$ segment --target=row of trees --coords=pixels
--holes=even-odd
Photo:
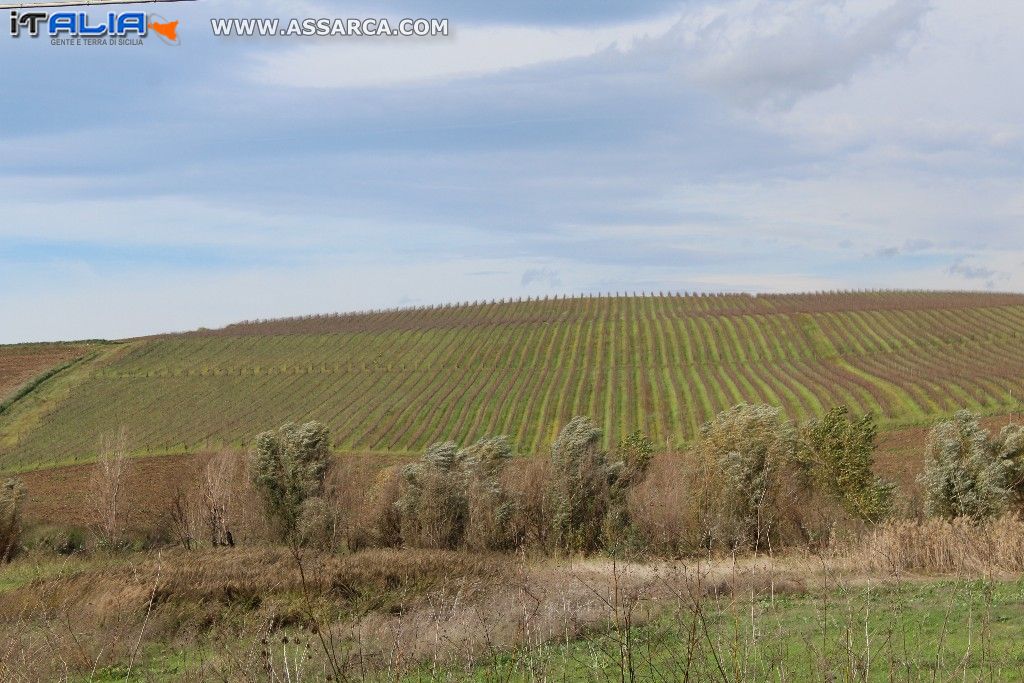
[[[501,551],[530,546],[561,552],[590,552],[631,547],[675,551],[705,549],[765,549],[795,541],[823,543],[838,522],[873,525],[893,515],[896,486],[873,473],[878,426],[871,415],[855,416],[840,407],[799,425],[783,418],[777,407],[741,404],[721,413],[704,425],[688,456],[673,461],[658,481],[647,481],[654,456],[653,443],[637,431],[610,450],[602,449],[602,433],[590,418],[576,417],[563,427],[546,458],[525,481],[507,437],[489,437],[465,446],[450,442],[433,444],[418,461],[383,476],[372,496],[375,514],[347,538],[349,546],[376,545]],[[247,466],[228,452],[211,459],[198,481],[199,496],[176,496],[170,514],[173,540],[190,547],[206,536],[213,546],[235,545],[230,525],[241,479],[249,479],[278,538],[299,544],[327,546],[337,542],[335,514],[339,503],[324,492],[332,460],[328,429],[320,423],[290,424],[258,435]],[[982,427],[977,417],[964,411],[932,428],[919,481],[926,515],[980,521],[1003,513],[1024,501],[1024,426],[1012,424],[993,435]],[[89,484],[87,522],[98,546],[116,547],[124,542],[129,510],[125,499],[131,462],[125,432],[104,443]],[[12,479],[0,486],[0,561],[9,560],[19,547],[24,486]],[[677,518],[676,529],[661,543],[658,515]]]
[[[542,476],[524,484],[507,476],[514,449],[505,437],[487,437],[465,447],[451,442],[431,445],[418,462],[405,466],[389,486],[381,486],[379,512],[366,544],[505,550],[531,545],[569,553],[650,545],[650,524],[635,524],[634,513],[648,514],[647,506],[671,504],[686,509],[687,543],[690,548],[763,550],[795,539],[810,543],[826,542],[838,523],[871,526],[894,514],[896,486],[873,472],[878,426],[871,414],[855,416],[842,406],[801,424],[785,420],[777,408],[743,403],[721,413],[703,427],[688,459],[675,463],[683,495],[645,503],[633,494],[644,485],[654,453],[653,443],[638,431],[609,451],[601,448],[601,432],[590,418],[576,417],[564,427],[554,442]],[[1010,424],[993,437],[969,412],[963,412],[933,427],[920,480],[927,515],[979,520],[999,514],[1024,499],[1024,427]],[[330,459],[326,429],[315,422],[260,435],[252,461],[252,475],[284,537],[294,534],[304,543],[321,538],[331,510],[321,496]]]
[[[589,552],[645,543],[634,522],[632,494],[644,481],[654,453],[652,441],[637,431],[609,452],[601,447],[601,432],[590,418],[576,417],[563,428],[551,448],[543,476],[531,485],[515,487],[507,472],[514,451],[506,437],[488,437],[466,446],[450,442],[431,445],[419,461],[404,467],[394,481],[377,493],[384,499],[366,544],[505,550],[532,544],[563,552]],[[769,548],[783,528],[783,518],[816,496],[830,500],[847,518],[872,523],[885,518],[892,509],[894,486],[881,480],[872,471],[877,426],[871,416],[853,417],[842,407],[799,426],[783,419],[778,408],[743,404],[724,412],[705,425],[693,451],[690,468],[678,475],[688,479],[697,545],[712,548]],[[330,460],[326,428],[315,422],[260,434],[251,461],[251,476],[282,536],[310,543],[321,537],[330,510],[321,496]]]

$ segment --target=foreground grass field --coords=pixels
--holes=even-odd
[[[586,414],[597,418],[610,445],[638,427],[669,449],[692,438],[703,421],[740,400],[781,406],[789,417],[806,418],[839,403],[881,415],[888,425],[923,423],[962,407],[989,414],[1016,411],[1024,394],[1024,295],[887,292],[752,296],[619,296],[462,305],[239,324],[220,330],[134,340],[100,347],[95,357],[55,374],[0,414],[0,469],[13,470],[87,459],[96,453],[100,436],[126,426],[136,453],[165,453],[241,445],[264,425],[315,418],[330,427],[337,450],[414,452],[437,440],[470,441],[484,434],[508,434],[521,453],[541,452],[571,415]]]
[[[1018,681],[1024,662],[1018,626],[1024,609],[1024,583],[995,570],[958,576],[872,570],[848,556],[817,557],[800,555],[772,558],[641,564],[599,559],[573,562],[416,551],[372,551],[344,557],[304,554],[307,581],[300,579],[295,559],[284,549],[82,555],[66,559],[31,555],[0,569],[0,605],[9,617],[0,627],[0,676],[7,680],[157,681],[202,680],[319,681],[332,669],[325,652],[333,652],[346,680],[465,680],[482,681],[587,680],[848,681]]]

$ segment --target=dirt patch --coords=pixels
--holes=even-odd
[[[47,344],[33,344],[29,345],[0,346],[0,402],[22,385],[50,368],[67,362],[84,354],[89,348],[85,345]]]

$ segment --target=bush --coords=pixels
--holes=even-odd
[[[643,481],[649,468],[654,452],[653,442],[638,429],[623,439],[616,449],[615,457],[609,466],[609,501],[602,532],[604,544],[607,549],[615,549],[637,544],[640,540],[635,537],[628,499],[630,491]]]
[[[634,543],[629,501],[630,491],[643,480],[653,455],[653,443],[638,430],[626,437],[611,456],[600,447],[601,432],[590,418],[579,416],[572,419],[561,431],[552,447],[548,483],[547,510],[551,524],[548,540],[555,549],[565,552],[592,552],[600,549],[619,550]]]
[[[992,445],[998,459],[1008,464],[1009,471],[1009,484],[1018,500],[1024,496],[1024,425],[1016,424],[1010,424],[1003,427],[995,438]]]
[[[822,418],[811,420],[802,426],[797,458],[814,487],[830,495],[854,518],[875,523],[887,517],[892,509],[894,486],[882,480],[873,473],[875,442],[878,427],[871,413],[852,419],[846,406],[829,410]]]
[[[50,526],[35,526],[25,533],[22,545],[29,550],[39,550],[64,555],[72,555],[85,550],[88,542],[88,533],[86,529],[72,527]]]
[[[302,504],[296,529],[300,541],[304,546],[320,548],[329,548],[334,545],[335,533],[335,515],[325,499],[318,496],[306,498]]]
[[[782,420],[780,410],[769,406],[741,404],[721,413],[702,427],[695,449],[699,465],[704,468],[696,493],[699,497],[701,523],[707,547],[722,545],[730,549],[742,548],[763,549],[770,547],[771,537],[789,501],[785,483],[787,466],[792,463],[795,451],[795,442],[792,424]]]
[[[1020,470],[1016,457],[1020,455],[1021,443],[1019,432],[1013,429],[1004,430],[994,442],[988,431],[982,428],[977,417],[968,411],[959,411],[952,420],[939,423],[932,429],[925,456],[925,470],[919,479],[924,490],[926,511],[931,515],[945,518],[966,517],[977,521],[998,515],[1007,508],[1014,494],[1015,474]]]
[[[552,501],[549,495],[550,485],[550,460],[542,458],[525,458],[516,462],[517,466],[508,468],[501,478],[501,484],[508,497],[511,516],[508,526],[508,534],[517,540],[517,544],[539,548],[548,548],[548,540],[552,527]]]
[[[22,483],[16,479],[7,479],[0,488],[0,562],[5,563],[13,559],[21,547],[22,523],[21,515],[25,494],[25,489]]]
[[[347,542],[350,550],[358,550],[370,547],[393,547],[401,544],[401,515],[399,507],[399,501],[401,497],[401,469],[395,466],[385,468],[379,472],[374,483],[365,499],[358,509],[356,517],[349,532]]]
[[[289,423],[274,431],[263,432],[257,436],[250,464],[251,479],[263,498],[269,514],[277,524],[281,538],[292,539],[302,522],[303,512],[316,508],[308,500],[319,497],[323,490],[325,477],[330,466],[329,430],[317,421],[300,425]]]
[[[501,475],[512,454],[511,446],[505,437],[483,438],[470,446],[463,448],[452,442],[434,444],[427,449],[421,461],[403,468],[401,495],[396,505],[401,517],[401,538],[407,545],[427,548],[452,549],[466,545],[475,549],[498,549],[511,547],[517,540],[511,530],[512,509],[510,500],[501,482]]]
[[[552,528],[551,541],[557,549],[567,552],[589,552],[599,549],[604,518],[608,509],[609,489],[609,476],[607,455],[600,447],[601,432],[590,418],[579,416],[572,419],[561,431],[552,447],[549,489]]]
[[[405,544],[416,547],[433,548],[455,548],[461,543],[466,514],[465,474],[459,463],[458,445],[452,441],[429,446],[420,462],[405,467],[402,472],[402,494],[397,504],[401,517],[401,536]]]
[[[523,541],[521,533],[514,531],[511,524],[514,506],[510,497],[502,482],[502,475],[512,455],[511,443],[504,437],[484,438],[464,450],[464,467],[467,471],[466,488],[467,501],[464,540],[466,547],[475,550],[503,550],[515,547]]]
[[[628,495],[628,507],[631,525],[634,531],[643,541],[649,551],[670,556],[686,555],[700,550],[706,543],[706,536],[702,532],[698,496],[694,494],[699,488],[699,480],[696,474],[704,469],[695,466],[693,453],[673,454],[659,454],[653,459],[642,482],[633,488]]]

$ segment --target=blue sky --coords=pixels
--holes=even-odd
[[[903,1],[520,2],[289,3],[288,17],[448,17],[454,35],[432,39],[214,38],[208,17],[280,16],[280,3],[202,0],[157,6],[157,13],[180,20],[180,47],[153,42],[138,48],[53,47],[44,40],[0,36],[0,216],[0,342],[125,336],[224,324],[241,319],[479,299],[613,291],[772,291],[901,288],[1024,290],[1024,129],[1022,4]]]

